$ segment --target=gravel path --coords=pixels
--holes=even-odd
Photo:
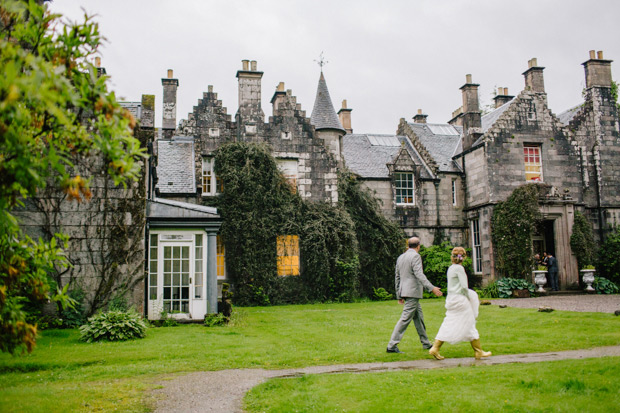
[[[579,359],[609,356],[620,356],[620,345],[584,350],[494,356],[477,361],[473,358],[459,358],[437,361],[432,359],[379,363],[367,363],[347,365],[315,366],[296,369],[276,370],[250,369],[241,369],[190,373],[185,375],[180,375],[161,383],[164,387],[155,391],[156,412],[242,412],[242,400],[247,391],[269,379],[279,377],[296,377],[308,374],[329,374],[351,372],[372,372],[414,369],[430,369],[477,365],[492,365],[510,363],[528,363],[568,359]],[[620,308],[620,295],[607,296],[597,295],[582,295],[578,296],[556,296],[520,299],[499,299],[491,300],[494,305],[506,305],[512,307],[528,308],[551,307],[557,310],[612,313]]]

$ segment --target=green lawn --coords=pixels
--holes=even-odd
[[[399,355],[385,353],[385,347],[402,308],[395,301],[342,304],[244,308],[236,308],[234,325],[209,328],[197,325],[149,329],[145,339],[122,343],[105,343],[89,344],[78,341],[78,331],[56,330],[44,331],[33,354],[19,358],[0,353],[0,411],[37,411],[106,410],[144,411],[151,401],[144,397],[164,377],[170,373],[248,367],[275,369],[316,365],[406,360],[427,358],[428,354],[422,349],[412,325],[399,348],[407,353]],[[496,306],[481,306],[478,322],[483,347],[497,354],[555,351],[620,344],[620,318],[611,314],[562,312],[540,313],[535,310],[510,308],[500,309]],[[431,340],[444,316],[443,299],[423,300],[426,323]],[[472,351],[468,344],[442,347],[442,355],[449,357],[472,357]]]
[[[245,399],[245,408],[251,412],[385,412],[408,411],[461,412],[616,412],[620,405],[620,356],[597,359],[556,361],[532,364],[511,364],[507,365],[462,367],[443,370],[424,370],[378,373],[312,375],[299,378],[274,379],[260,385],[249,392]]]

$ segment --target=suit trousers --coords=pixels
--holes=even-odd
[[[401,340],[410,322],[413,321],[421,342],[424,348],[430,348],[431,344],[427,336],[425,326],[422,309],[418,298],[404,298],[405,302],[401,316],[394,329],[390,340],[388,346],[389,349],[393,349]]]

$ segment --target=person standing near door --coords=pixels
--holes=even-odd
[[[552,291],[559,291],[558,280],[558,260],[554,257],[552,253],[547,253],[547,269],[551,283]]]

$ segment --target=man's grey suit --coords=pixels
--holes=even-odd
[[[423,272],[422,260],[418,252],[414,249],[410,248],[397,259],[395,271],[395,284],[396,298],[405,300],[403,311],[401,316],[394,329],[387,348],[394,349],[401,340],[409,324],[413,320],[421,342],[424,348],[432,348],[426,333],[422,310],[419,301],[423,296],[423,290],[424,288],[430,292],[435,288],[428,280]]]

